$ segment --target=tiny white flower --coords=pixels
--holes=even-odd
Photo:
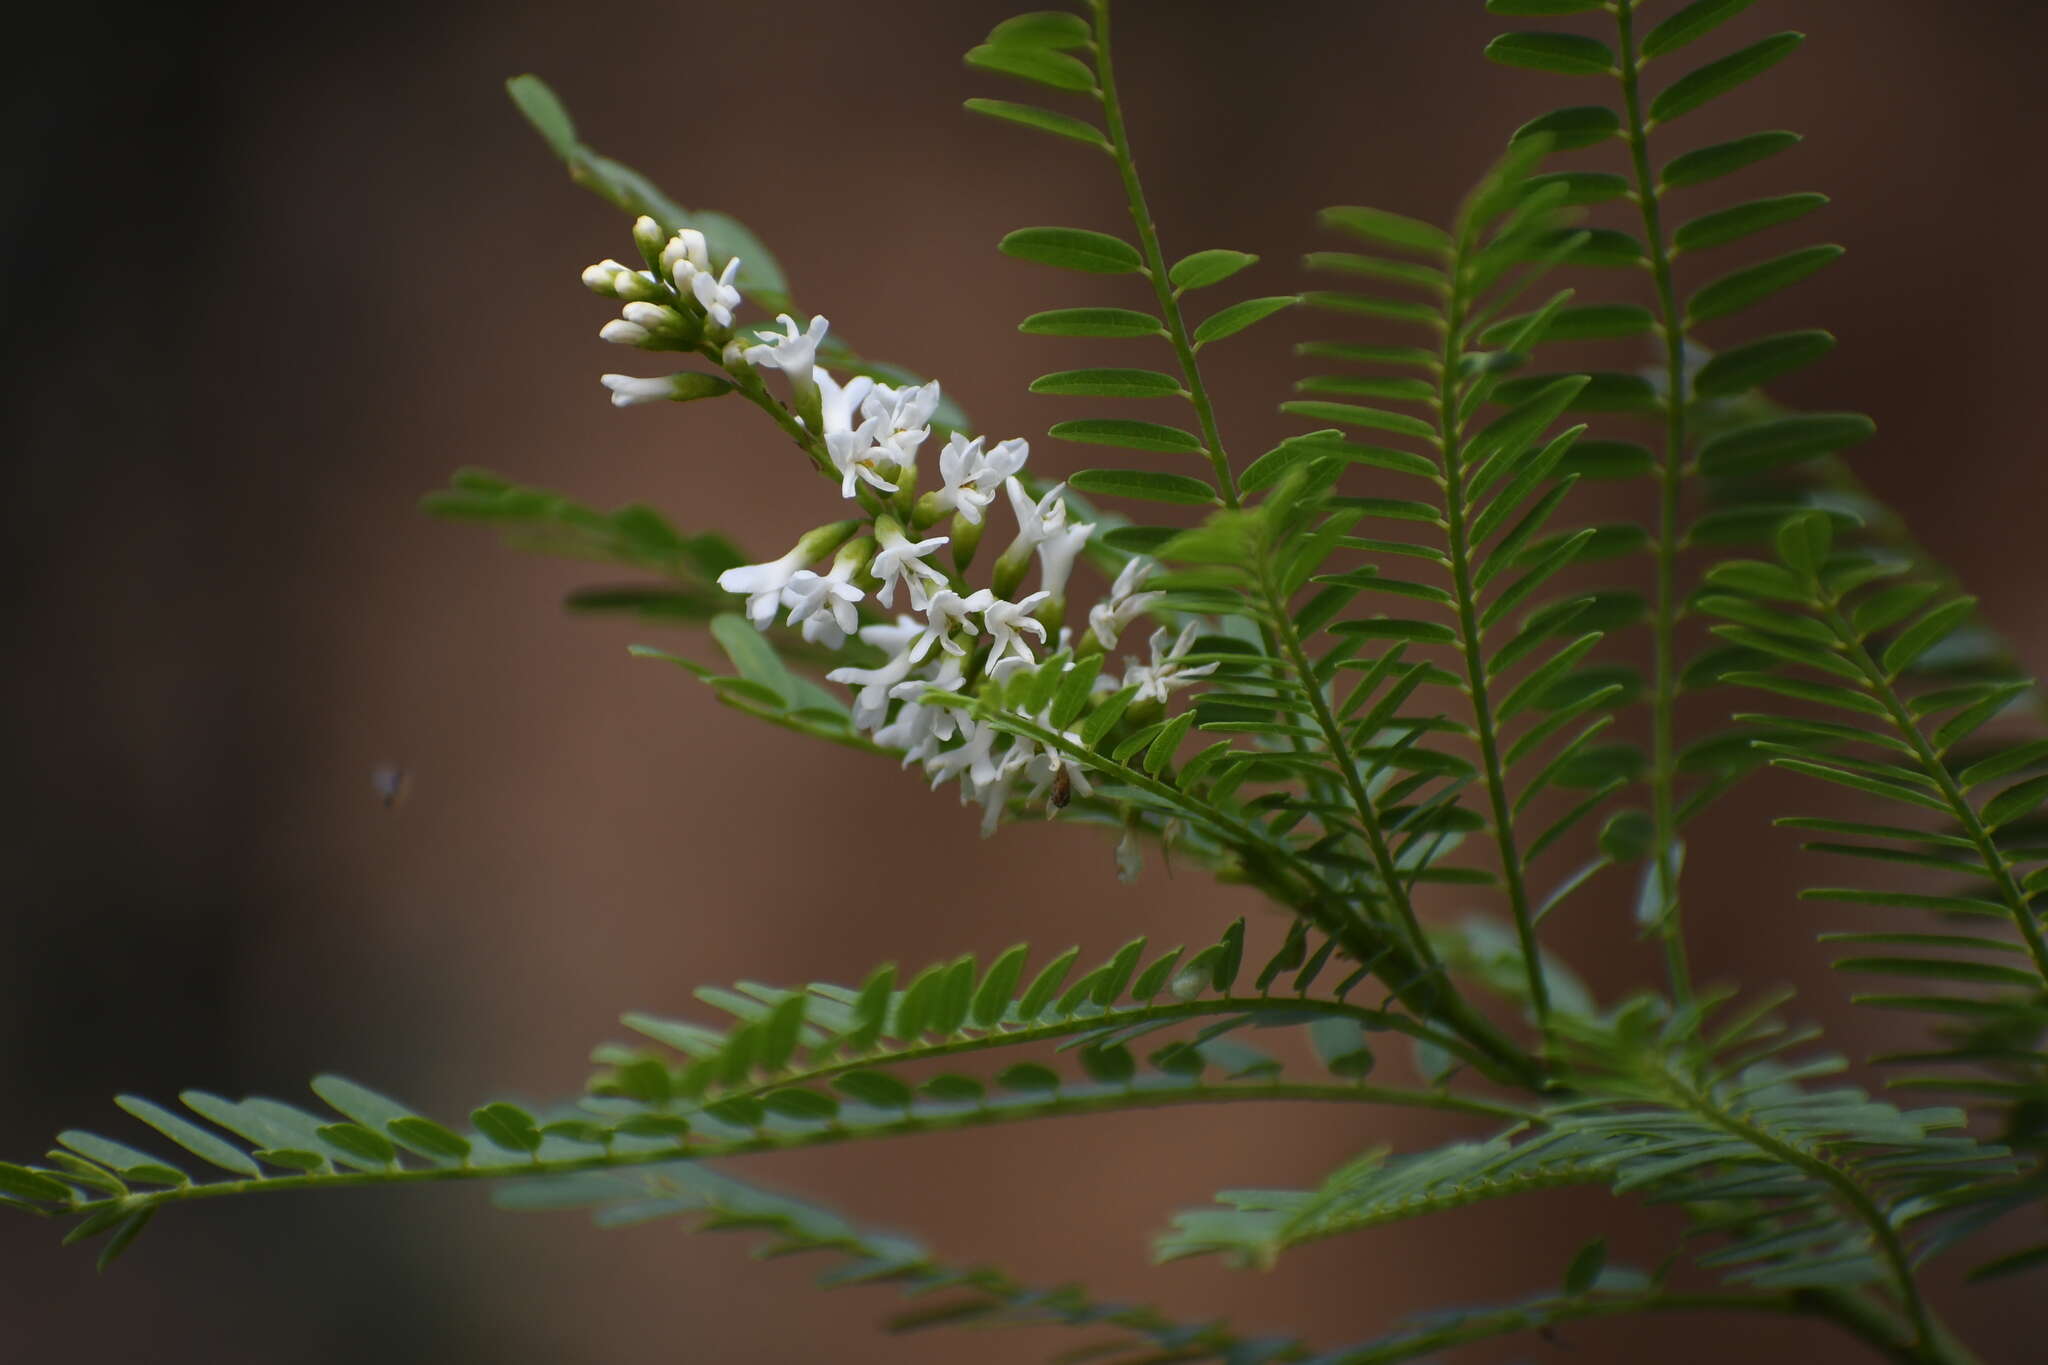
[[[1155,631],[1149,641],[1151,657],[1149,665],[1132,665],[1126,676],[1126,685],[1137,685],[1134,701],[1154,700],[1164,703],[1173,691],[1189,685],[1196,679],[1214,672],[1218,665],[1215,661],[1191,668],[1178,662],[1188,651],[1197,632],[1197,626],[1190,622],[1175,639],[1165,627]]]
[[[814,366],[811,372],[813,381],[819,390],[824,434],[849,433],[855,429],[854,415],[874,386],[874,381],[866,376],[854,376],[842,386],[822,367]]]
[[[926,762],[925,767],[934,789],[945,782],[957,778],[963,781],[963,801],[969,799],[977,771],[993,777],[996,770],[992,747],[1000,732],[992,726],[964,717],[959,720],[960,743],[957,747],[939,752]]]
[[[804,565],[818,557],[817,552],[801,542],[786,555],[776,560],[727,569],[718,576],[718,586],[726,591],[747,596],[746,615],[757,628],[765,630],[773,621],[781,603],[783,590]]]
[[[1017,778],[1025,772],[1030,761],[1028,753],[1020,746],[1013,746],[991,774],[975,782],[973,797],[984,808],[980,831],[984,839],[994,834],[1007,807],[1011,790]]]
[[[934,418],[941,399],[941,386],[937,380],[923,385],[898,388],[877,383],[862,403],[863,416],[885,418],[890,429],[906,431],[929,427]]]
[[[1094,793],[1086,767],[1065,750],[1050,744],[1034,744],[1024,771],[1034,784],[1031,794],[1034,800],[1046,796],[1056,777],[1063,773],[1068,783],[1071,794],[1087,797]],[[1082,741],[1078,733],[1068,730],[1060,737],[1079,747]],[[1041,714],[1037,719],[1038,724],[1050,729],[1049,714]]]
[[[616,374],[606,374],[601,377],[601,383],[612,392],[612,403],[618,408],[665,400],[674,397],[674,376],[645,378]]]
[[[1039,590],[1014,603],[1003,601],[993,601],[983,610],[983,623],[994,644],[984,670],[995,676],[997,666],[1007,659],[1019,659],[1026,667],[1036,659],[1021,634],[1030,633],[1042,644],[1046,641],[1046,625],[1029,615],[1030,611],[1050,595]]]
[[[1089,629],[1105,651],[1115,648],[1122,631],[1165,594],[1137,591],[1154,567],[1152,561],[1134,555],[1121,569],[1107,597],[1090,608]]]
[[[892,689],[906,678],[914,665],[907,652],[899,652],[875,669],[844,667],[827,672],[827,680],[857,689],[852,712],[852,723],[859,730],[873,730],[886,719]]]
[[[683,324],[682,317],[673,308],[649,302],[635,301],[626,304],[620,311],[624,320],[652,332],[680,329]]]
[[[995,600],[992,592],[984,587],[964,597],[949,588],[941,588],[931,594],[926,606],[928,624],[912,647],[912,656],[921,660],[935,642],[946,655],[964,656],[968,650],[954,636],[954,632],[963,625],[971,625],[967,618],[973,613],[984,612]],[[978,630],[970,629],[971,634],[978,635]]]
[[[741,292],[731,284],[741,263],[737,256],[729,259],[723,271],[715,278],[706,270],[695,271],[691,276],[690,287],[692,294],[704,308],[708,316],[721,327],[731,327],[733,319],[733,310],[743,302]]]
[[[1056,485],[1035,503],[1019,478],[1011,477],[1005,480],[1004,486],[1019,527],[1017,543],[1034,550],[1042,541],[1064,529],[1068,510],[1063,499],[1064,483]]]
[[[900,487],[879,472],[873,457],[877,419],[869,419],[856,428],[846,431],[828,430],[824,438],[828,458],[840,475],[842,498],[855,497],[858,482],[865,482],[885,493],[894,493]]]
[[[1062,597],[1076,559],[1095,528],[1094,524],[1076,522],[1041,539],[1036,547],[1040,565],[1042,589],[1055,597]]]
[[[642,346],[652,340],[652,334],[644,327],[621,318],[616,318],[607,322],[600,330],[599,335],[602,340],[614,344],[634,346]]]
[[[812,317],[807,331],[800,332],[794,318],[786,314],[778,314],[778,321],[784,325],[786,336],[765,330],[759,333],[760,343],[746,348],[742,358],[751,365],[778,368],[793,377],[807,376],[815,372],[815,352],[829,330],[829,322],[821,315]]]
[[[860,641],[888,654],[900,653],[924,630],[923,624],[913,616],[899,613],[893,623],[876,623],[862,626],[859,631]]]
[[[993,451],[984,452],[981,436],[970,441],[954,432],[937,460],[943,487],[933,495],[938,508],[955,511],[966,523],[980,525],[985,508],[993,502],[997,489],[1022,468],[1028,456],[1028,443],[1018,437],[1000,443]]]
[[[911,542],[893,518],[883,517],[876,522],[876,537],[881,547],[870,565],[870,572],[881,582],[875,598],[884,607],[891,606],[897,581],[907,581],[911,608],[924,611],[929,605],[929,584],[947,585],[944,572],[925,562],[924,558],[948,543],[949,537],[941,536]]]
[[[927,700],[931,692],[958,692],[965,682],[964,660],[943,655],[936,674],[929,677],[913,677],[892,687],[889,695],[904,702],[891,723],[874,731],[875,742],[904,751],[903,764],[928,761],[940,752],[940,745],[958,734],[962,715],[956,708]]]
[[[860,624],[855,606],[866,594],[849,581],[860,566],[859,554],[841,553],[827,574],[821,575],[807,569],[795,572],[782,590],[782,603],[789,608],[788,624],[803,626],[803,639],[837,649]]]

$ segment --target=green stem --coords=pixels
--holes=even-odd
[[[1675,727],[1677,676],[1675,636],[1680,607],[1676,579],[1680,506],[1687,438],[1685,321],[1677,299],[1670,254],[1663,229],[1661,191],[1648,159],[1648,125],[1642,110],[1639,57],[1634,27],[1636,0],[1621,0],[1616,10],[1620,41],[1620,77],[1631,166],[1661,317],[1666,377],[1664,454],[1659,474],[1659,507],[1656,546],[1651,786],[1654,866],[1660,907],[1656,928],[1663,945],[1672,992],[1682,1006],[1691,998],[1690,974],[1681,927],[1678,877],[1673,865],[1677,834],[1675,811],[1676,758]]]
[[[1841,599],[1816,582],[1813,586],[1822,594],[1826,620],[1849,658],[1864,675],[1867,688],[1883,706],[1901,738],[1908,743],[1923,773],[1936,787],[1966,836],[1970,839],[2024,941],[2036,972],[2048,984],[2048,946],[2036,915],[2007,858],[1942,759],[1933,749],[1890,676],[1871,654],[1841,609]]]
[[[1170,283],[1169,270],[1136,168],[1123,116],[1112,64],[1109,0],[1089,0],[1094,13],[1095,57],[1100,98],[1112,155],[1120,174],[1148,276],[1200,427],[1203,446],[1226,505],[1236,509],[1241,503],[1237,482],[1220,437],[1212,403],[1200,373],[1185,320]]]
[[[1461,235],[1447,258],[1451,288],[1447,296],[1443,348],[1438,383],[1439,448],[1442,457],[1448,542],[1462,654],[1491,810],[1494,836],[1527,978],[1531,1006],[1539,1032],[1548,1033],[1550,1002],[1502,762],[1471,563],[1473,551],[1469,533],[1458,376],[1466,328],[1463,276],[1469,236]]]

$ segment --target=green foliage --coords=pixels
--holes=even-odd
[[[1763,390],[1833,353],[1827,330],[1743,333],[1742,315],[1840,258],[1841,248],[1779,241],[1828,199],[1787,193],[1700,212],[1685,197],[1798,145],[1781,130],[1667,152],[1666,124],[1710,104],[1734,113],[1803,40],[1794,32],[1717,52],[1723,26],[1754,0],[1486,0],[1489,13],[1561,25],[1504,34],[1485,49],[1496,63],[1572,77],[1568,104],[1523,122],[1447,224],[1362,205],[1326,209],[1308,291],[1223,290],[1260,258],[1225,246],[1169,255],[1136,170],[1104,0],[999,23],[966,63],[1047,103],[972,98],[968,110],[1099,153],[1124,194],[1129,224],[1017,228],[997,245],[1012,261],[1074,272],[1085,298],[1022,320],[1031,338],[1129,342],[1128,363],[1049,370],[1029,390],[1082,409],[1049,422],[1051,438],[1121,452],[1066,484],[1096,569],[1159,568],[1127,610],[1157,629],[1150,665],[1108,671],[1113,642],[1054,600],[1033,617],[1047,648],[916,703],[1060,776],[989,796],[991,827],[1030,806],[1116,831],[1127,876],[1142,840],[1271,902],[1276,939],[1255,952],[1241,919],[1212,944],[1158,952],[1136,938],[1084,969],[1078,947],[1034,964],[1026,946],[838,983],[702,989],[711,1022],[628,1015],[581,1098],[539,1109],[499,1098],[448,1124],[335,1076],[312,1083],[323,1109],[201,1093],[116,1103],[155,1136],[65,1131],[42,1160],[0,1164],[0,1205],[63,1219],[109,1263],[168,1205],[265,1191],[489,1179],[513,1207],[592,1207],[606,1226],[670,1217],[770,1234],[769,1250],[834,1256],[827,1284],[893,1282],[916,1301],[893,1325],[1056,1324],[1108,1334],[1063,1359],[1390,1362],[1583,1318],[1687,1308],[1818,1317],[1896,1362],[1957,1365],[1969,1358],[1928,1305],[1918,1270],[2007,1214],[2039,1212],[2048,1139],[2048,757],[2034,688],[1955,582],[1847,469],[1876,427],[1856,412],[1789,412]],[[1465,1124],[1434,1148],[1364,1151],[1308,1188],[1235,1190],[1178,1217],[1156,1250],[1268,1266],[1294,1246],[1562,1184],[1680,1210],[1684,1239],[1649,1273],[1614,1265],[1596,1238],[1519,1303],[1432,1313],[1331,1353],[940,1262],[918,1245],[712,1170],[717,1157],[1136,1107],[1293,1100],[1432,1108]],[[1899,1108],[1837,1078],[1849,1065],[1761,1001],[1694,986],[1682,923],[1688,821],[1764,765],[1816,780],[1856,806],[1778,819],[1820,857],[1865,869],[1805,893],[1844,919],[1822,936],[1871,1007],[1906,1013],[1928,1038],[1870,1061],[1896,1092],[1947,1091],[1971,1108]],[[570,607],[704,629],[731,671],[647,645],[745,714],[862,751],[903,756],[818,676],[833,664],[880,672],[888,654],[857,637],[831,650],[784,625],[756,630],[717,581],[750,556],[636,503],[611,512],[471,469],[425,501],[435,516],[494,525],[513,546],[630,570],[635,580],[577,590]],[[775,258],[735,219],[683,209],[641,174],[588,148],[551,90],[520,76],[510,94],[575,180],[661,234],[701,229],[715,266],[738,254],[748,301],[796,312]],[[1632,875],[1636,925],[1663,950],[1663,985],[1604,1007],[1545,943],[1547,917],[1613,869]],[[1316,369],[1279,408],[1307,426],[1251,459],[1227,449],[1203,368],[1220,344],[1259,346],[1301,316],[1344,331],[1295,344]],[[706,366],[653,396],[741,397],[832,478],[816,386],[779,400],[698,319],[678,333]],[[910,488],[884,502],[852,476],[855,516],[815,533],[834,548],[932,524]],[[1647,515],[1595,520],[1580,483],[1640,484]],[[835,326],[819,363],[905,385],[915,376],[853,353]],[[1433,888],[1484,909],[1452,928],[1426,923]],[[1977,1264],[1978,1280],[2048,1265],[2035,1245]],[[1018,587],[1029,544],[997,560],[998,598]],[[930,425],[966,438],[966,416],[949,401]],[[1141,522],[1087,506],[1081,495],[1132,505]]]

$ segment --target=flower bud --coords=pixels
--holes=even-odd
[[[973,559],[984,530],[985,521],[969,521],[957,512],[951,521],[950,534],[955,563],[960,572],[965,573]],[[932,500],[936,495],[927,494],[920,504]]]
[[[581,278],[584,286],[594,293],[608,297],[617,297],[617,287],[618,277],[632,273],[620,263],[609,258],[584,269]]]
[[[659,266],[662,251],[670,235],[650,216],[642,215],[634,223],[632,233],[636,244],[651,270]]]
[[[832,554],[847,542],[861,527],[861,522],[849,519],[832,523],[813,529],[800,538],[792,552],[804,556],[798,563],[812,563]]]
[[[600,329],[600,339],[615,344],[635,346],[644,346],[652,340],[652,334],[644,327],[619,317],[608,322]]]
[[[1032,561],[1031,548],[1021,538],[1000,556],[993,567],[991,586],[997,597],[1007,599],[1014,597]]]
[[[647,302],[664,300],[669,297],[668,291],[650,272],[623,270],[613,279],[613,294],[621,300]]]

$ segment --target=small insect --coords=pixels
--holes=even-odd
[[[1072,792],[1072,781],[1068,770],[1063,763],[1055,769],[1050,796],[1051,809],[1063,809],[1070,803]]]
[[[395,764],[378,764],[371,771],[372,788],[386,809],[394,809],[404,801],[409,794],[412,783],[412,776],[409,771]]]

